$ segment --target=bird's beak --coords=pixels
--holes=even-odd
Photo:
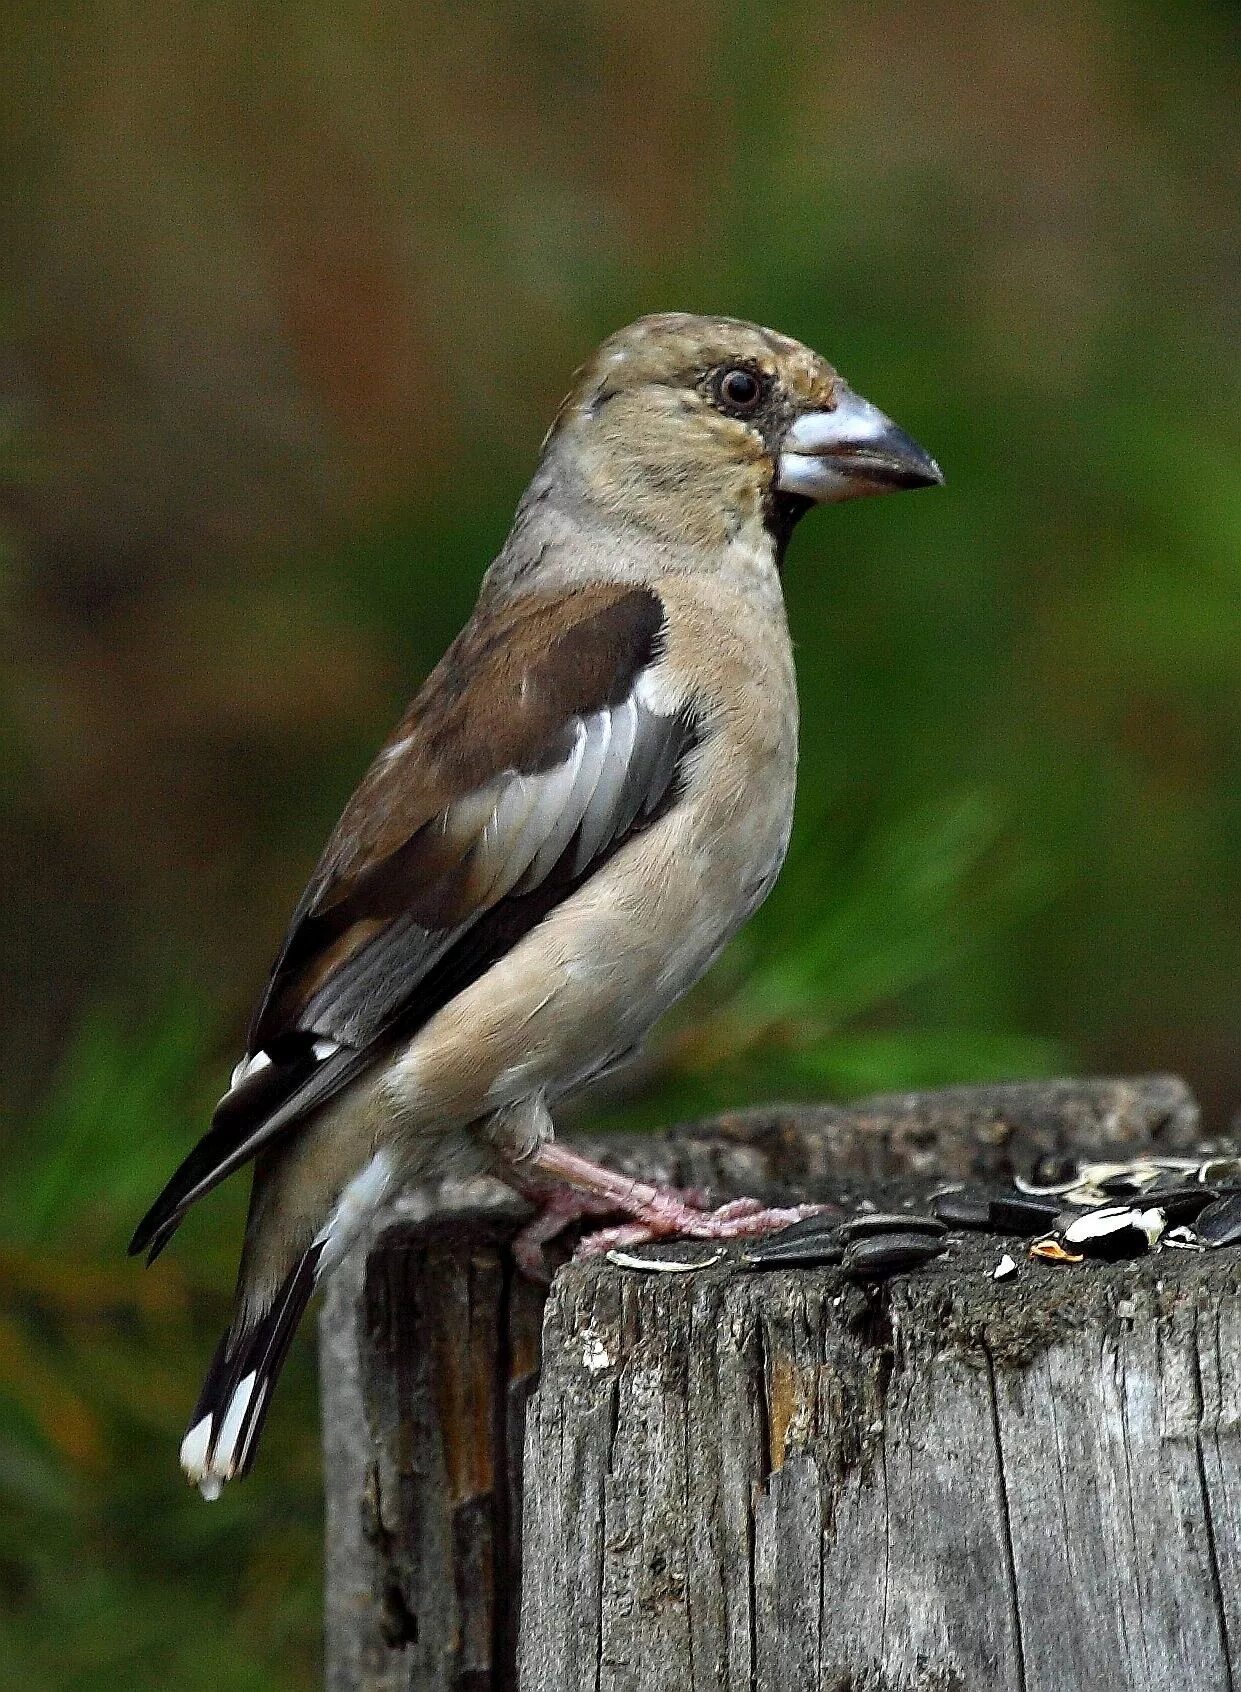
[[[776,480],[778,489],[818,502],[837,502],[856,497],[943,484],[944,476],[933,458],[879,409],[846,387],[834,409],[802,413],[788,429],[779,455]]]

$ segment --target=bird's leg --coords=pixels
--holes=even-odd
[[[576,1247],[574,1255],[577,1260],[605,1254],[609,1251],[649,1243],[660,1236],[645,1222],[636,1221],[590,1231],[583,1236]],[[713,1217],[717,1224],[766,1213],[767,1207],[759,1199],[743,1198],[730,1201],[713,1212],[706,1212],[705,1195],[690,1192],[686,1196],[692,1200],[701,1195],[704,1203],[696,1208]],[[772,1226],[786,1226],[785,1218],[793,1212],[772,1212],[782,1219]],[[803,1212],[814,1212],[815,1206],[801,1206]]]
[[[615,1191],[607,1182],[603,1192],[579,1181],[571,1185],[555,1171],[541,1171],[537,1159],[552,1139],[552,1118],[542,1095],[517,1100],[494,1113],[484,1131],[502,1158],[495,1172],[504,1183],[537,1207],[537,1214],[521,1229],[513,1243],[513,1254],[521,1270],[535,1282],[550,1279],[542,1249],[566,1229],[588,1217],[613,1217],[625,1208],[616,1201]],[[675,1197],[698,1215],[707,1198],[705,1194],[686,1190]],[[584,1169],[597,1169],[604,1178],[625,1180],[583,1157],[577,1160]],[[632,1244],[654,1237],[645,1223],[635,1223]]]
[[[533,1154],[530,1165],[541,1176],[553,1176],[601,1205],[634,1219],[623,1229],[624,1241],[608,1238],[616,1229],[586,1236],[577,1249],[578,1257],[590,1257],[617,1244],[635,1245],[650,1240],[671,1239],[678,1236],[693,1240],[750,1240],[818,1214],[826,1205],[766,1205],[756,1198],[736,1198],[709,1211],[689,1194],[615,1172],[550,1139]]]
[[[537,1207],[535,1216],[519,1230],[513,1241],[513,1254],[519,1268],[529,1279],[546,1283],[550,1278],[544,1248],[567,1228],[587,1217],[600,1218],[614,1214],[613,1207],[606,1202],[595,1200],[558,1182],[549,1183],[527,1175],[517,1167],[511,1166],[499,1172],[502,1179]]]
[[[514,1101],[495,1110],[484,1122],[483,1129],[486,1138],[510,1166],[524,1169],[542,1146],[554,1137],[554,1125],[544,1096],[541,1092]]]
[[[513,1249],[518,1264],[532,1279],[548,1279],[542,1249],[568,1227],[584,1219],[623,1215],[630,1221],[586,1234],[575,1249],[579,1258],[663,1238],[680,1237],[710,1240],[750,1239],[772,1232],[829,1208],[808,1203],[775,1208],[753,1198],[738,1198],[709,1210],[705,1192],[651,1183],[614,1171],[556,1142],[545,1100],[540,1095],[510,1104],[490,1118],[485,1133],[503,1157],[497,1175],[538,1207],[538,1214],[517,1234]]]

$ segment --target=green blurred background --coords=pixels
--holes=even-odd
[[[297,1348],[254,1479],[209,1509],[181,1487],[174,1449],[227,1300],[244,1191],[219,1195],[150,1275],[122,1260],[130,1225],[207,1116],[280,929],[325,833],[378,740],[465,615],[572,368],[605,332],[642,311],[675,307],[750,315],[810,341],[941,458],[946,490],[813,515],[794,542],[787,578],[806,722],[798,835],[786,881],[656,1049],[647,1071],[593,1114],[640,1123],[770,1095],[825,1094],[1072,1069],[1179,1069],[1221,1124],[1240,1098],[1241,687],[1236,8],[1174,1],[834,5],[613,0],[437,5],[9,2],[0,247],[3,676],[0,847],[6,869],[0,1207],[0,1659],[12,1684],[32,1688],[305,1688],[318,1675],[319,1505],[312,1346]]]

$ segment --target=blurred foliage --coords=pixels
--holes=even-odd
[[[1057,1042],[1006,1029],[1002,1016],[934,1028],[901,1012],[919,991],[978,964],[987,944],[1010,932],[1021,914],[1045,906],[1052,887],[1048,872],[1027,860],[1006,861],[1002,821],[994,805],[981,794],[968,794],[880,821],[861,841],[850,842],[828,808],[812,829],[803,829],[763,919],[745,932],[656,1042],[654,1057],[638,1069],[639,1098],[628,1097],[616,1124],[691,1115],[781,1096],[847,1097],[878,1090],[1052,1073],[1068,1056]],[[587,1105],[594,1121],[605,1113]]]
[[[44,1104],[7,1151],[0,1207],[0,1648],[12,1685],[65,1688],[262,1688],[309,1685],[317,1673],[320,1540],[320,1479],[310,1360],[305,1349],[292,1361],[286,1391],[303,1410],[271,1430],[276,1459],[247,1487],[209,1511],[173,1477],[172,1459],[184,1428],[188,1392],[225,1320],[241,1194],[192,1239],[191,1248],[142,1276],[123,1257],[133,1220],[208,1108],[212,1018],[200,998],[182,993],[156,1021],[132,1032],[118,1013],[93,1013],[67,1050]]]
[[[10,4],[0,254],[0,616],[10,660],[0,678],[1,953],[8,981],[0,1056],[0,1651],[14,1681],[33,1689],[305,1687],[316,1676],[320,1505],[309,1342],[295,1348],[254,1478],[208,1510],[176,1480],[175,1446],[228,1301],[245,1187],[214,1196],[149,1275],[120,1255],[135,1217],[207,1118],[274,944],[322,838],[378,740],[466,614],[571,368],[604,333],[640,311],[678,306],[751,315],[815,344],[942,460],[945,490],[811,515],[792,544],[786,581],[804,705],[801,800],[791,862],[773,898],[624,1084],[584,1105],[594,1120],[651,1123],[780,1094],[829,1095],[1081,1067],[1180,1068],[1218,1116],[1241,1096],[1236,984],[1241,968],[1241,448],[1237,429],[1236,11],[1190,0],[847,6],[693,0],[675,17],[640,0],[410,7],[386,4],[51,6]]]

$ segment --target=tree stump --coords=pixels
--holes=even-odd
[[[833,1268],[756,1273],[730,1258],[691,1275],[645,1275],[598,1262],[561,1269],[548,1298],[514,1273],[505,1248],[521,1206],[481,1185],[403,1200],[365,1253],[338,1274],[322,1322],[322,1365],[328,1497],[327,1659],[330,1692],[707,1692],[1226,1692],[1241,1655],[1241,1492],[1237,1427],[1241,1367],[1234,1253],[1163,1253],[1127,1264],[1062,1267],[1021,1260],[1016,1278],[994,1283],[995,1238],[954,1235],[947,1257],[876,1287],[858,1287]],[[1046,1153],[1194,1149],[1198,1114],[1179,1082],[1151,1081],[1037,1084],[877,1099],[857,1107],[756,1112],[606,1148],[621,1167],[715,1189],[896,1203],[958,1177],[1007,1177]]]

